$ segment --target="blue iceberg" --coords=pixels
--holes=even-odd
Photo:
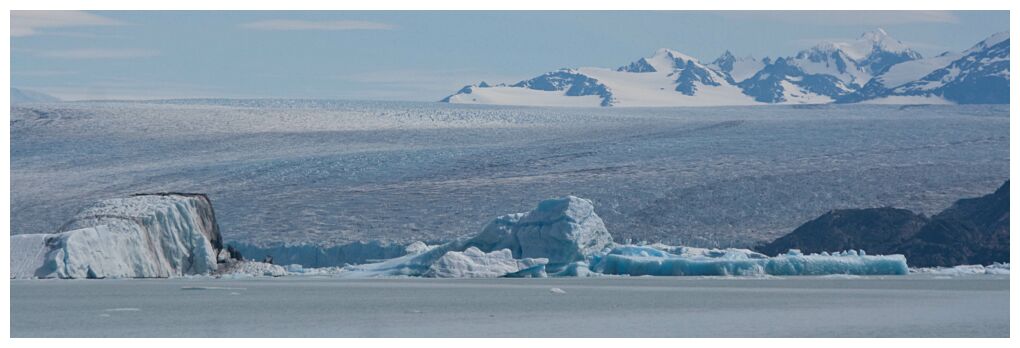
[[[909,272],[904,255],[887,255],[871,256],[853,250],[830,254],[826,253],[818,254],[804,255],[797,250],[790,250],[788,253],[772,257],[740,249],[732,249],[697,255],[676,255],[652,248],[635,246],[620,246],[612,250],[600,259],[593,267],[593,271],[608,274],[640,276],[644,275],[659,276],[754,276],[773,275],[782,276],[848,274],[853,275],[904,275]]]

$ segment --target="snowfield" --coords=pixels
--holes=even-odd
[[[617,243],[646,241],[694,247],[744,248],[775,238],[830,209],[893,206],[933,215],[957,199],[991,192],[1008,177],[1008,106],[925,106],[847,105],[801,107],[779,106],[645,109],[492,107],[447,104],[272,100],[192,100],[184,101],[27,104],[11,108],[11,234],[54,233],[77,211],[100,200],[144,192],[205,192],[214,203],[224,242],[278,247],[337,246],[330,255],[317,248],[294,249],[292,256],[320,267],[387,259],[403,253],[404,246],[419,240],[432,246],[478,233],[487,221],[508,212],[525,212],[544,199],[568,195],[588,198]],[[338,248],[358,241],[363,247]]]

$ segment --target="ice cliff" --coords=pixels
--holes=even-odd
[[[142,194],[129,197],[104,200],[82,210],[56,234],[11,235],[12,252],[11,265],[11,278],[110,278],[131,277],[135,278],[168,277],[211,273],[217,269],[217,256],[222,246],[220,234],[211,202],[204,194],[161,193],[157,194]]]

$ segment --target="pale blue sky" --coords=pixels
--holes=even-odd
[[[709,62],[728,49],[736,55],[788,56],[821,40],[848,40],[879,26],[928,57],[947,50],[961,51],[996,32],[1009,30],[1009,11],[976,12],[493,12],[39,12],[12,12],[11,86],[46,92],[67,99],[128,99],[194,97],[371,99],[435,101],[474,81],[515,82],[556,68],[587,66],[616,67],[645,56],[660,47],[672,48]]]

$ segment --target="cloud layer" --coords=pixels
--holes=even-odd
[[[818,25],[885,26],[900,24],[921,23],[942,23],[947,24],[959,22],[959,18],[951,12],[947,11],[733,11],[727,12],[720,12],[724,17],[735,20],[761,20]]]
[[[123,22],[81,11],[11,11],[11,37],[22,37],[42,34],[44,29],[89,26],[110,26],[125,25]]]
[[[310,30],[329,31],[360,30],[392,30],[398,28],[394,25],[385,23],[366,21],[340,20],[341,21],[318,21],[296,20],[274,19],[245,23],[240,26],[249,29],[259,30],[280,31]]]

